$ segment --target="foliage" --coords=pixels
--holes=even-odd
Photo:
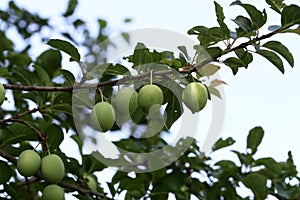
[[[238,6],[246,11],[247,16],[238,15],[233,21],[237,27],[232,31],[225,22],[225,15],[220,4],[214,2],[218,26],[214,27],[195,26],[189,30],[188,34],[195,35],[199,41],[199,45],[195,45],[196,55],[188,55],[184,45],[177,48],[182,52],[177,58],[173,52],[151,50],[141,43],[137,44],[133,54],[123,59],[132,64],[132,69],[120,64],[107,63],[105,57],[107,49],[115,45],[109,42],[101,49],[95,48],[98,43],[106,40],[109,36],[106,21],[98,18],[99,30],[98,35],[92,36],[85,21],[77,18],[74,14],[78,0],[70,0],[66,10],[61,19],[69,29],[61,30],[52,24],[50,19],[43,18],[20,7],[10,0],[7,10],[0,10],[1,27],[0,32],[0,76],[6,91],[12,90],[11,95],[6,95],[7,101],[14,105],[12,109],[1,108],[0,155],[3,159],[0,163],[0,199],[38,199],[40,193],[47,185],[39,173],[29,178],[21,176],[16,169],[17,158],[23,150],[34,148],[38,143],[43,147],[38,153],[44,158],[49,152],[59,155],[65,165],[66,173],[62,181],[58,183],[65,191],[80,199],[114,199],[125,191],[126,195],[125,199],[166,199],[171,192],[178,199],[189,199],[193,196],[199,199],[252,199],[241,195],[238,190],[246,187],[252,191],[255,199],[264,199],[269,195],[282,199],[300,199],[299,177],[290,152],[286,161],[279,162],[270,157],[257,159],[255,155],[265,133],[261,127],[254,127],[248,134],[246,152],[231,151],[238,157],[239,163],[227,160],[216,161],[201,152],[194,138],[183,138],[162,157],[178,153],[184,143],[191,144],[178,159],[168,166],[155,171],[131,174],[119,170],[107,184],[111,194],[104,193],[103,185],[98,184],[96,191],[88,187],[86,176],[103,170],[107,167],[90,154],[83,154],[82,143],[77,133],[72,110],[72,91],[77,88],[88,88],[85,82],[96,77],[100,80],[96,85],[98,93],[95,97],[96,103],[103,99],[110,103],[114,93],[113,88],[119,79],[125,85],[131,69],[139,74],[131,78],[147,80],[151,73],[158,83],[164,81],[171,69],[183,74],[189,82],[200,82],[200,78],[213,75],[222,67],[228,66],[235,75],[242,68],[247,68],[257,54],[269,60],[280,72],[284,73],[283,58],[293,68],[295,60],[286,46],[279,41],[266,40],[277,34],[295,33],[299,35],[300,15],[300,7],[296,5],[287,5],[281,0],[266,0],[267,4],[282,17],[279,25],[269,27],[271,32],[261,35],[261,28],[265,26],[268,18],[265,10],[260,11],[255,6],[236,1],[230,6]],[[139,153],[148,152],[161,147],[167,143],[158,133],[149,139],[130,137],[113,142],[114,144],[126,150]],[[182,114],[182,100],[177,98],[176,93],[182,93],[182,86],[175,92],[165,87],[160,86],[164,94],[167,114],[165,126],[161,128],[160,133],[166,133]],[[51,47],[37,55],[32,55],[33,38],[37,36],[43,41],[49,36],[41,35],[44,28],[56,32],[61,38],[48,40],[47,45]],[[72,138],[78,145],[81,161],[66,155],[60,145],[66,137]],[[70,58],[70,62],[75,62],[82,71],[82,79],[77,83],[73,73],[62,68],[62,57],[67,54]],[[140,126],[147,124],[150,118],[139,109],[132,114],[132,119]],[[232,138],[217,140],[211,155],[234,143]],[[22,49],[5,33],[9,30],[16,30],[26,46]],[[82,49],[92,52],[93,67],[82,65],[81,58],[85,56],[79,53]],[[211,95],[221,96],[216,87],[225,81],[216,80],[208,84],[207,88]],[[111,162],[117,166],[125,166],[133,162],[144,163],[133,157],[132,161],[124,160],[119,163]],[[81,102],[91,106],[89,98],[80,98]],[[160,64],[162,68],[153,68],[153,63]],[[117,132],[120,128],[115,125],[111,130]],[[128,34],[123,33],[124,39],[128,42]],[[208,53],[209,57],[203,57],[204,50]],[[85,38],[84,42],[79,40],[79,35]],[[137,84],[134,88],[138,91],[141,86]],[[96,76],[102,74],[101,78]]]

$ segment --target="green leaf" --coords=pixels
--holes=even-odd
[[[241,67],[245,66],[244,65],[244,64],[240,59],[233,57],[229,57],[231,58],[227,58],[223,63],[231,68],[234,75],[238,72],[238,68]]]
[[[266,22],[267,18],[267,15],[264,9],[263,12],[259,11],[255,6],[248,4],[244,4],[239,1],[235,1],[237,2],[234,2],[230,5],[238,5],[244,8],[250,17],[251,20],[253,25],[255,26],[256,30],[257,30],[263,26]]]
[[[168,98],[168,103],[166,109],[166,121],[165,121],[167,128],[169,128],[170,129],[173,124],[181,115],[183,110],[182,106],[181,101],[177,99],[176,95],[174,94],[169,90],[168,89],[165,96]]]
[[[255,163],[257,166],[264,165],[267,169],[271,171],[278,176],[280,176],[281,172],[282,169],[280,164],[276,162],[273,158],[269,157],[265,158],[262,158],[255,161]]]
[[[257,150],[257,148],[261,142],[263,138],[264,134],[264,130],[260,127],[256,127],[252,129],[251,129],[247,137],[247,148],[250,149],[251,149],[251,154],[255,154]]]
[[[255,53],[257,53],[262,56],[269,60],[272,64],[274,64],[283,74],[284,72],[284,66],[282,61],[280,57],[275,53],[271,51],[265,50],[260,50]]]
[[[291,6],[287,6],[283,9],[281,19],[281,24],[283,28],[284,29],[288,28],[296,24],[300,24],[300,7],[296,5],[289,5]]]
[[[70,61],[75,61],[79,63],[80,63],[80,55],[76,47],[69,42],[64,40],[56,39],[51,39],[46,43],[52,47],[62,51],[66,53],[71,56]]]
[[[286,6],[283,2],[285,1],[283,0],[266,0],[266,1],[270,6],[273,10],[280,14],[281,14],[282,7],[283,8]]]
[[[220,94],[219,90],[214,87],[210,86],[207,87],[207,88],[209,92],[209,97],[211,93],[212,94],[216,96],[217,97],[218,97],[222,99],[221,92]],[[207,99],[211,99],[211,97],[210,97]]]
[[[0,161],[0,184],[6,183],[11,177],[13,173],[12,174],[12,169],[6,162],[2,161]]]
[[[238,16],[233,20],[241,29],[242,30],[247,33],[252,32],[253,30],[252,26],[253,27],[251,20],[246,17],[242,16]]]
[[[243,63],[243,64],[246,69],[248,65],[253,61],[253,57],[252,54],[247,51],[243,49],[239,49],[235,51],[235,53],[238,57]]]
[[[229,37],[230,37],[230,31],[226,24],[224,23],[225,17],[223,10],[223,8],[218,3],[214,1],[215,6],[215,10],[217,18],[217,20],[224,35],[224,36]]]
[[[35,70],[38,74],[40,82],[41,80],[42,85],[47,86],[51,86],[53,85],[50,78],[48,73],[40,66],[38,65],[34,65]]]
[[[62,129],[58,125],[54,124],[53,124],[47,128],[44,132],[47,136],[47,141],[50,149],[53,150],[57,149],[63,140],[64,139],[64,135]]]
[[[242,181],[246,187],[250,188],[254,194],[256,200],[265,200],[268,194],[268,190],[266,186],[267,185],[267,181],[265,177],[256,173],[251,173],[247,175],[242,179]]]
[[[177,48],[182,52],[186,59],[188,59],[189,58],[187,50],[185,46],[178,46]]]
[[[35,63],[40,66],[49,74],[50,78],[53,78],[55,75],[56,71],[60,68],[61,68],[62,55],[61,55],[60,51],[52,49],[49,49],[40,54],[37,59]]]
[[[267,48],[276,52],[286,59],[291,66],[293,67],[294,65],[294,60],[293,56],[288,49],[288,48],[281,43],[277,41],[270,41],[266,43],[262,46],[266,48]]]
[[[210,76],[216,73],[220,68],[219,66],[212,64],[208,64],[204,66],[200,69],[200,73],[204,76]]]
[[[235,141],[232,137],[228,137],[230,138],[227,138],[224,140],[221,138],[215,143],[212,149],[214,151],[215,151],[222,148],[230,146],[235,143]]]
[[[68,7],[66,11],[63,15],[65,17],[71,16],[74,12],[78,3],[78,0],[69,0],[68,5]]]
[[[75,78],[73,74],[69,71],[67,70],[62,69],[60,70],[62,74],[66,80],[66,82],[69,84],[67,85],[73,86],[75,82]]]

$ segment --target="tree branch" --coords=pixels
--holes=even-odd
[[[229,49],[225,53],[219,54],[215,56],[212,58],[205,60],[199,64],[192,67],[188,69],[180,71],[180,72],[187,73],[191,73],[196,71],[200,69],[211,62],[217,61],[220,57],[231,52],[233,52],[239,49],[241,49],[245,48],[253,43],[253,40],[249,40],[249,41],[242,43],[239,45],[233,48]],[[260,41],[271,37],[276,34],[282,31],[281,29],[277,29],[277,30],[271,32],[267,34],[261,36],[255,39],[256,41]]]

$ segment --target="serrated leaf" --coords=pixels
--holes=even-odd
[[[283,74],[284,72],[284,67],[283,63],[281,59],[278,55],[271,51],[265,50],[260,50],[255,53],[257,53],[262,56],[269,60],[272,64],[274,64]]]
[[[70,61],[75,61],[79,63],[81,58],[77,48],[69,42],[64,40],[58,39],[51,39],[46,43],[50,46],[57,49],[62,51],[66,53],[71,56]]]
[[[256,200],[265,200],[268,194],[268,190],[266,186],[267,184],[267,179],[261,175],[260,175],[256,173],[251,173],[247,175],[242,179],[242,181],[246,187],[250,188],[254,194]]]
[[[65,17],[71,16],[74,12],[78,4],[78,0],[69,0],[68,5],[68,7],[66,11],[63,15]]]
[[[266,48],[267,48],[276,52],[286,59],[291,66],[293,67],[294,65],[294,60],[293,56],[288,49],[288,48],[281,43],[277,41],[270,41],[266,43],[262,46]]]
[[[296,24],[300,24],[300,7],[296,5],[289,5],[291,6],[287,6],[283,9],[281,19],[281,24],[284,29],[287,28],[288,28]]]
[[[250,149],[251,149],[251,154],[255,154],[257,150],[257,148],[261,142],[263,138],[264,134],[264,130],[260,127],[256,127],[252,129],[251,129],[247,137],[247,148]]]

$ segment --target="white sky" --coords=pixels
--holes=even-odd
[[[270,63],[263,58],[255,56],[254,61],[247,70],[240,70],[236,76],[232,76],[230,68],[224,68],[220,71],[220,75],[228,84],[225,88],[226,114],[226,118],[222,132],[223,137],[231,136],[238,141],[233,147],[239,150],[244,150],[246,143],[246,137],[249,130],[255,126],[262,126],[265,131],[265,136],[256,156],[263,157],[271,156],[278,160],[285,160],[287,157],[287,153],[290,149],[293,154],[296,165],[300,166],[300,151],[299,147],[300,135],[300,90],[296,88],[300,85],[299,73],[300,75],[300,50],[299,52],[300,40],[298,35],[287,34],[274,37],[273,39],[278,39],[288,47],[294,56],[295,62],[295,66],[293,69],[288,66],[287,62],[284,62],[286,71],[283,75]],[[85,1],[81,0],[78,8],[76,14],[81,17],[90,21],[91,27],[96,24],[95,18],[102,18],[107,20],[112,32],[116,32],[121,29],[126,30],[130,30],[142,28],[160,28],[169,29],[184,34],[190,28],[197,25],[213,26],[216,25],[216,21],[213,1],[209,1],[192,0],[188,1],[170,0],[154,0],[150,1],[130,0],[125,1],[117,0],[104,1],[90,0]],[[15,2],[33,11],[41,13],[45,16],[54,16],[58,13],[63,13],[66,7],[67,1],[55,0],[47,0],[39,1],[29,0],[25,1],[17,0]],[[241,7],[229,7],[230,1],[218,1],[224,8],[226,20],[229,21],[237,15],[245,13]],[[280,21],[274,12],[267,9],[269,16],[269,25],[278,25]],[[260,9],[268,7],[263,0],[247,1],[253,3]],[[218,157],[225,158],[235,158],[232,153],[223,151]],[[132,18],[133,22],[127,25],[122,24],[123,19],[128,17]],[[288,5],[290,3],[299,4],[298,0],[285,1]],[[4,5],[6,0],[1,0],[0,7]]]

